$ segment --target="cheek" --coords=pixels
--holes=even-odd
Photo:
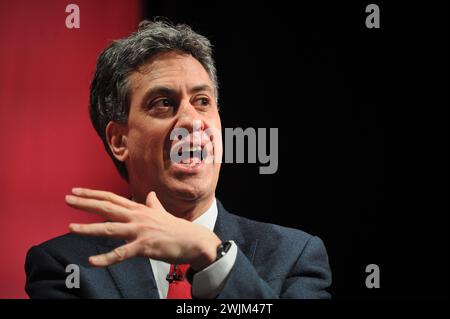
[[[129,135],[129,148],[131,157],[134,158],[146,161],[155,161],[158,157],[162,157],[163,146],[164,142],[164,135],[161,130],[154,128],[146,127],[141,128],[137,128],[131,131]]]

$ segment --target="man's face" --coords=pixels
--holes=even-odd
[[[129,77],[129,86],[131,90],[131,99],[126,138],[127,157],[126,162],[133,194],[139,200],[143,200],[149,191],[155,191],[163,201],[180,200],[194,201],[214,196],[220,169],[220,162],[210,162],[198,159],[198,153],[192,152],[184,153],[182,162],[176,162],[171,159],[171,152],[178,152],[180,145],[184,145],[183,150],[189,150],[188,146],[194,146],[193,137],[196,135],[198,144],[202,147],[203,154],[216,155],[220,160],[222,151],[221,138],[221,124],[212,81],[203,66],[192,56],[175,52],[157,54]],[[175,130],[185,129],[188,134],[181,140],[171,140],[171,132]],[[212,138],[204,132],[214,130]],[[212,147],[210,140],[214,140],[215,147]]]

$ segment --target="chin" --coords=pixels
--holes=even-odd
[[[190,187],[184,187],[175,189],[175,193],[178,198],[188,201],[195,201],[201,199],[206,196],[206,191],[197,187],[192,186]]]
[[[200,165],[200,167],[196,167],[191,171],[187,170],[184,168],[180,169],[178,165],[172,165],[160,176],[160,180],[167,190],[178,198],[189,200],[194,200],[203,198],[210,192],[213,185],[214,173],[209,165]]]

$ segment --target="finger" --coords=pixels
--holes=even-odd
[[[123,223],[107,222],[102,223],[84,224],[77,224],[73,223],[69,225],[70,230],[74,233],[82,235],[93,236],[109,237],[123,239],[131,238],[133,236],[133,232],[129,225]]]
[[[116,248],[108,253],[89,257],[89,263],[94,266],[98,267],[102,267],[111,265],[138,255],[139,253],[139,245],[135,242],[133,242]]]
[[[101,200],[108,201],[115,204],[129,209],[137,207],[139,204],[128,199],[118,195],[111,192],[76,187],[71,189],[73,194],[81,197]]]
[[[103,216],[108,219],[115,221],[119,221],[123,222],[131,220],[132,215],[130,210],[121,206],[119,206],[108,201],[105,201],[74,196],[72,195],[66,195],[66,200],[67,204],[74,208],[78,209]]]

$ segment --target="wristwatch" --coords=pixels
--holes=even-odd
[[[232,245],[232,242],[230,241],[223,241],[222,243],[218,245],[217,250],[217,254],[215,262],[216,261],[217,261],[221,258],[226,255],[227,251],[228,252]],[[196,272],[190,267],[189,267],[185,274],[186,278],[191,285],[193,282],[193,276],[194,276]]]
[[[216,261],[225,256],[227,252],[228,252],[232,245],[231,241],[223,241],[217,248],[217,254]]]

